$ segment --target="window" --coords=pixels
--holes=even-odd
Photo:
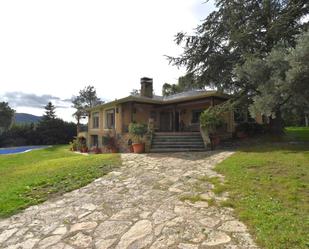
[[[203,110],[193,110],[192,113],[192,119],[191,123],[195,124],[199,123],[201,112],[202,114]]]
[[[92,119],[92,128],[97,129],[99,128],[99,112],[95,112],[94,114],[93,112]]]
[[[156,111],[151,111],[150,114],[150,118],[154,120],[155,122],[157,118]]]
[[[91,135],[91,147],[98,147],[98,136],[96,135]]]
[[[114,129],[115,127],[115,110],[113,109],[111,110],[106,111],[106,128],[109,129]]]

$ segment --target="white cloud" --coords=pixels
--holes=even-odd
[[[95,86],[100,97],[111,100],[125,96],[134,88],[139,88],[139,79],[143,76],[154,77],[155,93],[160,94],[162,84],[166,82],[176,82],[177,78],[185,72],[169,65],[164,55],[178,55],[182,50],[173,43],[174,35],[180,31],[192,31],[202,18],[204,12],[205,17],[213,8],[212,2],[206,5],[197,0],[133,0],[129,1],[83,0],[56,0],[52,1],[42,0],[11,0],[0,2],[0,84],[1,92],[16,92],[33,93],[37,95],[47,94],[57,96],[62,99],[69,98],[85,86],[90,84]],[[71,110],[61,110],[61,116],[67,119],[71,119]]]

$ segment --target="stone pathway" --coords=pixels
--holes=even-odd
[[[31,207],[21,213],[0,221],[0,248],[15,249],[21,248],[25,249],[40,248],[58,249],[87,248],[106,249],[110,248],[123,249],[149,248],[153,249],[168,248],[188,249],[219,248],[237,249],[244,248],[257,249],[250,236],[245,225],[234,217],[232,209],[212,205],[214,199],[219,202],[226,199],[227,193],[217,197],[212,191],[213,185],[207,181],[208,177],[220,176],[213,169],[214,165],[231,155],[232,152],[203,152],[198,153],[152,154],[145,155],[123,154],[123,167],[105,176],[82,188],[36,206]]]

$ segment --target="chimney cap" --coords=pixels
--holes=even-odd
[[[151,82],[154,80],[152,78],[146,77],[142,77],[141,80],[141,82]]]

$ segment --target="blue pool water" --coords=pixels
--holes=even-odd
[[[39,149],[49,147],[47,146],[21,146],[23,147],[18,147],[4,148],[0,148],[0,155],[13,154],[27,152],[35,149]]]

